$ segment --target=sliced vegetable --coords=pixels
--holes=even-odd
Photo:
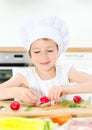
[[[73,117],[69,114],[65,114],[67,115],[55,116],[49,118],[54,122],[59,124],[60,125],[64,124],[65,123],[71,118]]]

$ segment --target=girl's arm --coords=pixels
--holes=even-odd
[[[13,98],[18,98],[18,99],[26,104],[36,104],[38,100],[38,99],[35,93],[29,89],[24,87],[6,87],[8,88],[4,87],[1,87],[0,90],[0,100],[8,99]]]
[[[75,82],[80,83],[90,81],[92,80],[92,75],[87,74],[87,73],[76,70],[73,66],[68,73],[68,78],[70,81],[71,82]]]
[[[73,85],[69,87],[64,87],[62,88],[62,92],[65,94],[69,94],[82,93],[92,93],[92,81],[86,81],[88,82],[81,83],[74,85]]]
[[[19,87],[0,87],[0,100],[8,99],[13,98],[17,98],[18,97],[18,93]]]
[[[69,87],[65,87],[64,90],[65,93],[92,93],[92,75],[90,75],[86,73],[77,71],[74,67],[72,67],[68,74],[68,75],[70,82],[76,82],[76,84]]]
[[[63,86],[52,86],[52,87],[49,92],[48,95],[51,100],[55,100],[57,103],[59,99],[62,95],[67,94],[83,93],[92,93],[92,76],[82,72],[77,71],[74,67],[72,67],[69,72],[68,74],[68,78],[71,83],[73,82],[74,84],[66,86],[62,85]]]
[[[16,74],[16,75],[12,77],[12,78],[5,82],[1,84],[0,85],[0,100],[12,98],[17,98],[23,102],[27,104],[29,103],[32,104],[36,104],[36,103],[38,100],[37,96],[33,91],[28,88],[29,85],[25,77],[20,74]]]
[[[22,75],[18,73],[17,75],[16,73],[16,75],[12,77],[8,80],[5,82],[1,84],[0,83],[0,87],[13,87],[17,86],[18,87],[24,85],[25,86],[29,86],[27,79]]]

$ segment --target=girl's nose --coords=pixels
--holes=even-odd
[[[47,52],[42,52],[41,55],[42,58],[48,58],[48,56]]]

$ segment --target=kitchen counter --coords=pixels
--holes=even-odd
[[[32,107],[29,111],[25,111],[26,107],[26,105],[25,104],[21,104],[21,106],[19,110],[18,111],[14,111],[10,109],[10,105],[11,101],[1,101],[0,104],[2,107],[3,105],[5,109],[3,111],[1,108],[0,113],[0,117],[9,117],[13,116],[28,117],[42,117],[57,116],[65,114],[69,114],[73,116],[74,117],[92,117],[92,94],[76,94],[78,95],[82,96],[80,97],[84,100],[80,105],[82,106],[80,107],[73,108],[69,107],[65,106],[67,107],[62,106],[64,105],[58,104],[52,106],[38,107]],[[73,101],[72,100],[74,96],[74,94],[70,94],[65,96],[64,95],[63,100]]]

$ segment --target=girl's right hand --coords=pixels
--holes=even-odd
[[[62,94],[63,96],[63,88],[60,86],[52,86],[48,94],[48,96],[53,102],[53,99],[56,103],[59,102],[59,98],[60,98]]]
[[[18,90],[16,91],[17,99],[18,97],[20,101],[26,104],[30,104],[35,105],[37,103],[38,99],[37,95],[36,94],[36,93],[29,89],[24,87],[18,87]]]

